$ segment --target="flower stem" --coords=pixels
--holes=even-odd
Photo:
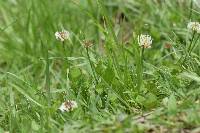
[[[138,75],[137,79],[138,77],[138,81],[137,90],[140,91],[141,89],[141,87],[143,83],[143,67],[144,53],[144,47],[142,47],[142,50],[140,52],[140,57],[138,67]]]
[[[195,39],[193,46],[191,46],[191,48],[189,52],[189,56],[193,50],[194,49],[197,42],[200,37],[200,36],[199,34],[196,40]]]
[[[47,97],[48,102],[47,115],[47,123],[48,131],[50,132],[51,131],[50,126],[51,128],[50,123],[50,114],[51,100],[51,96],[50,83],[50,79],[49,64],[49,58],[48,47],[46,50],[46,83]]]
[[[181,64],[183,64],[188,56],[190,55],[190,51],[194,40],[195,34],[197,32],[194,31],[192,35],[192,38],[189,45],[188,49],[186,51],[186,55],[185,55],[183,60]]]
[[[143,68],[144,56],[144,47],[142,47],[141,58],[141,73],[142,77],[141,77],[143,81]]]
[[[66,52],[65,47],[65,42],[63,40],[62,44],[64,53],[65,56]]]
[[[89,52],[89,48],[86,48],[86,51],[87,55],[90,65],[90,66],[92,70],[93,76],[95,79],[96,85],[98,82],[98,80],[95,73],[94,67],[90,58]]]
[[[195,35],[196,32],[194,31],[192,35],[192,38],[190,44],[188,48],[188,52],[189,52],[193,43],[193,42]]]
[[[142,65],[143,67],[143,63],[144,53],[144,47],[142,47],[141,59]]]

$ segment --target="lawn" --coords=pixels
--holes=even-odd
[[[0,133],[105,133],[200,133],[200,0],[0,0]]]

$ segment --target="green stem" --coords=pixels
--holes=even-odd
[[[48,132],[50,133],[51,132],[50,129],[51,131],[50,126],[50,114],[51,100],[51,96],[50,83],[50,79],[49,64],[49,56],[48,49],[46,49],[46,83],[47,97],[48,102],[47,117],[47,122]]]
[[[142,80],[141,82],[143,81],[143,62],[144,62],[144,47],[142,47],[142,53],[141,53],[141,80]],[[141,84],[142,84],[142,83]]]
[[[65,61],[63,67],[66,67],[69,68],[70,67],[70,63],[67,57],[72,55],[71,54],[73,49],[72,49],[72,47],[70,47],[70,44],[71,44],[71,40],[70,40],[70,44],[69,45],[65,45],[65,41],[62,42],[62,46],[63,46],[64,58],[67,58],[66,62]],[[66,50],[66,49],[68,49]],[[64,73],[66,73],[64,72]],[[72,46],[72,45],[71,46]],[[68,50],[68,51],[67,51]]]
[[[144,47],[142,47],[141,60],[142,67],[143,67],[143,63],[144,55]]]
[[[192,35],[192,40],[191,38],[190,44],[186,52],[186,55],[185,55],[183,60],[181,64],[183,64],[184,63],[186,59],[190,54],[189,54],[192,46],[195,35],[196,32],[194,31]]]
[[[46,86],[48,97],[48,104],[50,107],[51,103],[51,98],[50,85],[50,76],[49,72],[50,74],[49,69],[49,56],[48,51],[47,49],[46,58]]]
[[[14,96],[12,88],[9,88],[10,100],[10,113],[9,126],[9,130],[10,132],[14,132],[15,130],[14,126],[15,124],[13,120],[15,119],[15,113],[14,100]]]
[[[66,53],[65,44],[64,40],[62,43],[64,54],[65,56]]]
[[[144,47],[142,47],[142,50],[140,52],[140,58],[138,66],[139,64],[138,68],[139,66],[138,70],[139,68],[138,79],[138,88],[137,86],[139,92],[141,89],[141,88],[143,81],[143,67],[144,53]]]
[[[119,70],[120,72],[119,65],[119,64],[117,60],[117,57],[114,51],[113,50],[113,49],[110,50],[111,54],[112,60],[114,64],[113,66],[115,69],[118,77],[119,75],[120,77]]]
[[[192,35],[192,38],[190,44],[188,48],[188,52],[189,52],[193,43],[193,42],[195,35],[196,32],[194,31]]]
[[[93,65],[91,59],[90,60],[89,49],[87,47],[86,50],[87,55],[90,65],[90,66],[92,70],[93,76],[95,79],[96,85],[98,83],[98,79],[97,79]]]
[[[69,56],[71,57],[73,53],[73,49],[74,49],[72,40],[70,39],[69,38],[70,45],[69,49],[70,51]]]
[[[194,49],[197,42],[200,36],[199,34],[196,40],[195,39],[193,46],[192,46],[190,51],[189,52],[189,56],[193,50]]]

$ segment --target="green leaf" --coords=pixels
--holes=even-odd
[[[188,79],[193,80],[200,83],[200,78],[196,73],[190,72],[183,72],[181,75],[181,77]]]
[[[146,99],[144,99],[146,98],[140,95],[139,94],[136,98],[136,102],[142,105],[144,104]]]
[[[32,97],[31,98],[30,93],[29,95],[26,91],[14,84],[10,83],[10,85],[20,93],[25,96],[25,97],[31,101],[35,104],[38,105],[38,106],[43,108],[44,106],[37,101]]]
[[[176,99],[173,93],[169,98],[168,103],[168,112],[171,114],[175,114],[177,112],[177,108]]]
[[[40,126],[34,121],[32,121],[31,126],[33,130],[38,131],[40,128]]]
[[[105,69],[103,66],[103,64],[100,60],[100,62],[98,62],[96,67],[95,68],[96,72],[100,75],[102,75]]]
[[[156,106],[157,104],[157,100],[158,102],[157,97],[157,96],[152,93],[148,93],[146,96],[146,100],[144,104],[145,107],[148,108],[152,108]]]
[[[104,76],[103,74],[104,79],[107,83],[111,83],[113,81],[115,74],[112,68],[110,67],[108,67],[105,71]]]
[[[78,78],[81,74],[80,69],[76,68],[72,68],[70,71],[70,75],[74,80],[74,78]]]

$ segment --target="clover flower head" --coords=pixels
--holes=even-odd
[[[144,48],[151,48],[152,41],[152,37],[149,35],[144,35],[142,34],[138,36],[138,40],[139,46],[143,47]]]
[[[56,39],[61,41],[62,42],[63,42],[68,39],[69,39],[70,35],[70,33],[66,30],[62,30],[61,32],[57,31],[55,34]]]
[[[86,48],[88,48],[94,45],[92,41],[90,40],[83,40],[82,45]]]
[[[77,102],[72,100],[68,100],[64,102],[63,102],[59,108],[60,111],[63,112],[67,112],[72,111],[76,108],[78,108]]]
[[[198,22],[189,22],[187,26],[188,29],[194,31],[198,33],[200,33],[200,23]]]

